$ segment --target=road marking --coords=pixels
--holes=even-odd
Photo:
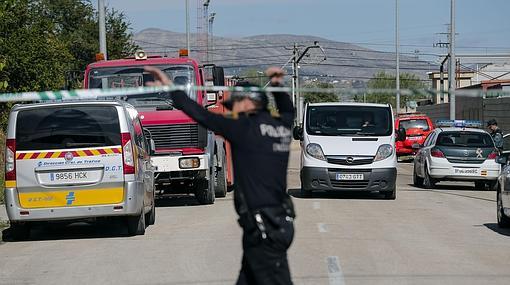
[[[317,223],[318,229],[320,233],[323,233],[328,232],[327,225],[323,223]]]
[[[320,202],[316,202],[318,201],[314,202],[313,203],[313,209],[315,210],[319,210],[320,208]]]
[[[328,256],[327,259],[328,274],[329,280],[329,284],[332,285],[345,285],[345,283],[338,256]]]

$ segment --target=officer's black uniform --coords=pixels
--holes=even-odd
[[[500,128],[498,127],[497,126],[497,121],[494,119],[492,119],[487,122],[487,126],[495,125],[496,127],[496,129],[490,131],[490,135],[491,135],[495,143],[496,149],[497,147],[500,152],[503,151],[504,140],[503,139],[503,134]]]
[[[236,209],[240,217],[239,222],[243,229],[243,253],[242,267],[237,284],[292,284],[288,265],[286,252],[292,242],[294,233],[293,220],[294,214],[289,196],[286,192],[287,187],[286,181],[292,123],[294,116],[294,109],[288,93],[273,93],[280,117],[274,117],[266,110],[248,114],[239,114],[230,118],[209,112],[193,101],[183,91],[176,91],[171,94],[175,107],[181,110],[202,125],[224,137],[231,143],[236,187],[235,185],[234,197]]]

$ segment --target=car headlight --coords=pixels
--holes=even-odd
[[[388,144],[384,144],[379,147],[375,157],[374,160],[374,162],[379,161],[386,159],[392,155],[393,153],[393,148],[392,146]]]
[[[323,152],[321,147],[319,144],[311,143],[307,145],[306,150],[307,154],[308,154],[313,157],[320,160],[326,161],[326,159]]]

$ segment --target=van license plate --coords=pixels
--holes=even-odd
[[[362,180],[364,179],[364,175],[362,174],[357,174],[351,173],[347,174],[337,173],[336,176],[336,180]]]
[[[78,171],[74,172],[55,172],[49,173],[49,181],[54,182],[77,182],[88,181],[89,179],[89,173],[86,171]]]

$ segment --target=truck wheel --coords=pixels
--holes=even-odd
[[[416,187],[422,187],[423,185],[423,183],[424,179],[418,176],[418,175],[415,168],[413,171],[413,185]]]
[[[506,216],[503,210],[502,197],[501,191],[499,190],[498,189],[497,198],[497,218],[498,226],[502,228],[506,228],[510,227],[510,218]]]
[[[196,184],[195,192],[195,196],[199,203],[203,205],[212,204],[214,204],[215,198],[215,191],[214,186],[212,182],[207,180],[208,179],[200,179]]]
[[[485,190],[486,188],[486,184],[487,186],[486,182],[482,181],[476,181],[474,182],[475,186],[475,189],[478,190]]]
[[[30,233],[31,227],[29,223],[11,223],[10,229],[12,237],[14,240],[23,241],[28,240],[30,237]]]
[[[130,236],[139,235],[144,235],[145,233],[146,224],[145,219],[145,215],[143,212],[143,206],[140,214],[135,216],[128,216],[126,220],[127,220],[127,225],[128,233]]]
[[[225,163],[225,157],[224,153],[223,148],[224,147],[220,146],[216,155],[215,156],[215,162],[214,166],[215,170],[215,176],[214,180],[215,194],[216,197],[225,197],[227,193],[226,168],[225,165],[219,166],[218,168],[218,155],[221,155],[223,163],[224,161]]]

